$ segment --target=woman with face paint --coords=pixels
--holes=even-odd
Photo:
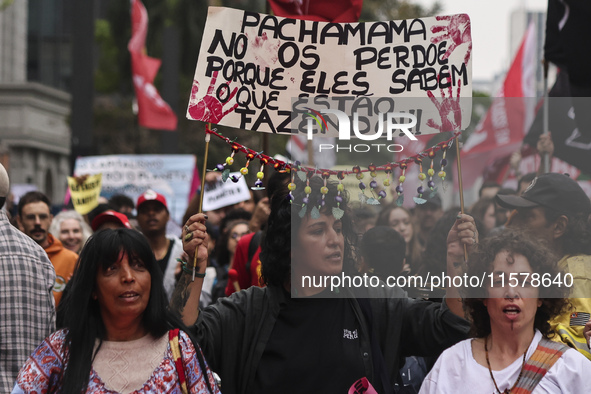
[[[552,330],[548,320],[560,313],[567,305],[565,297],[568,293],[568,278],[556,268],[558,259],[541,243],[527,235],[506,229],[501,233],[484,240],[470,257],[468,275],[485,279],[482,287],[467,287],[465,294],[464,304],[472,322],[471,334],[474,338],[463,341],[448,349],[442,354],[423,383],[420,393],[453,393],[462,392],[485,393],[582,393],[591,391],[591,363],[579,352],[551,339],[557,336]]]

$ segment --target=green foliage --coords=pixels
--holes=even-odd
[[[111,93],[117,91],[121,75],[117,66],[117,59],[119,55],[119,51],[111,33],[110,23],[106,20],[100,19],[95,21],[95,41],[99,49],[98,67],[95,72],[94,79],[95,90],[99,93]]]
[[[0,3],[0,12],[2,11],[11,5],[15,1],[13,0],[1,0]]]

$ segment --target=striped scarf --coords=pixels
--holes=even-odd
[[[533,354],[527,361],[523,368],[523,374],[517,386],[512,389],[511,394],[526,394],[531,393],[548,371],[554,364],[569,348],[563,344],[542,338]]]
[[[179,377],[179,381],[181,388],[182,394],[188,394],[185,373],[184,373],[182,357],[179,341],[179,329],[177,328],[169,331],[169,340],[171,349],[173,356],[176,369]]]

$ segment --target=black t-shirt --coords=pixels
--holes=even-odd
[[[160,268],[162,273],[164,274],[166,270],[171,253],[174,244],[174,240],[169,240],[169,246],[166,254],[162,259],[158,260],[157,261],[158,265]]]
[[[258,366],[255,379],[253,393],[347,393],[352,384],[365,375],[359,335],[359,325],[349,300],[342,298],[292,298],[287,294],[287,304],[280,310],[277,320]]]

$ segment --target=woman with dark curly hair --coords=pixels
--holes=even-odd
[[[472,321],[471,333],[474,338],[463,341],[448,349],[441,355],[421,387],[420,393],[453,393],[462,392],[485,393],[582,393],[591,391],[591,365],[583,355],[559,342],[550,340],[554,335],[548,320],[560,314],[567,305],[568,280],[557,267],[557,258],[542,244],[524,233],[505,230],[503,232],[484,240],[471,256],[469,262],[468,277],[484,278],[484,286],[466,287],[464,303],[465,308]],[[563,281],[559,286],[557,278]]]
[[[345,393],[370,384],[380,393],[392,393],[402,358],[413,355],[437,355],[447,347],[466,337],[468,329],[458,295],[450,291],[448,299],[442,303],[411,299],[399,287],[389,287],[376,280],[376,287],[363,287],[322,282],[323,278],[357,277],[352,253],[355,237],[345,192],[335,183],[312,175],[308,185],[295,176],[295,182],[275,192],[271,200],[271,210],[261,252],[262,276],[267,284],[266,288],[252,287],[235,293],[202,310],[198,310],[198,301],[203,281],[200,277],[206,266],[207,250],[203,242],[206,216],[202,214],[192,216],[183,227],[184,248],[191,263],[180,279],[172,299],[172,308],[182,314],[184,322],[192,328],[212,369],[221,377],[223,393]],[[462,245],[472,246],[478,238],[472,217],[461,214],[449,233],[448,243],[453,251],[449,267],[463,256]],[[191,283],[191,266],[196,255],[198,277]],[[313,277],[312,281],[306,281],[306,276]]]

